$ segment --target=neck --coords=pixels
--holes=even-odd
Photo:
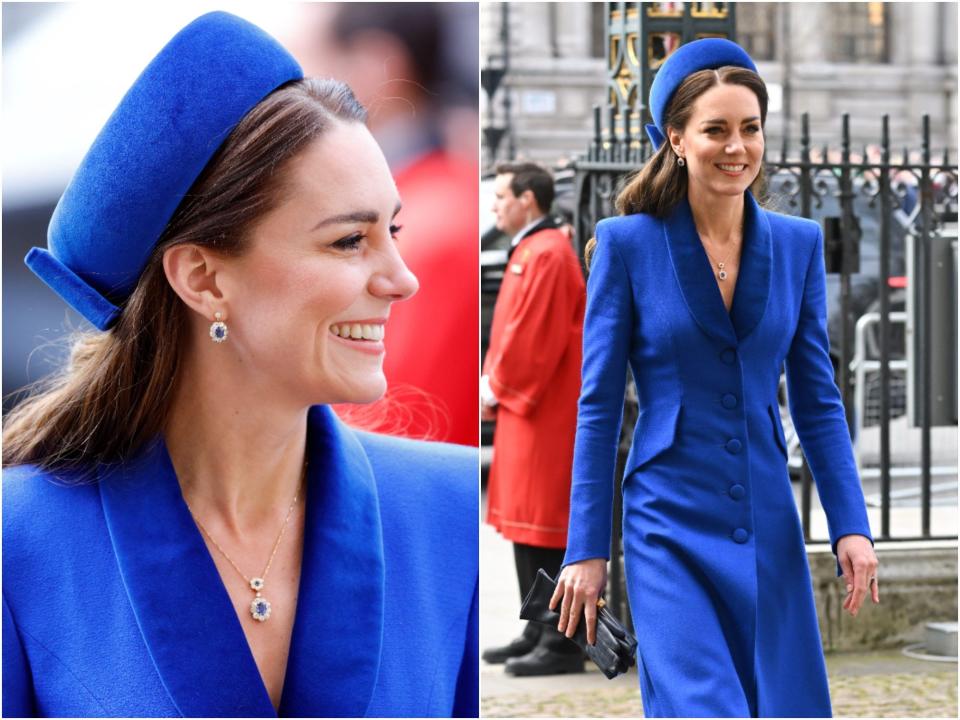
[[[543,219],[545,214],[538,211],[527,213],[526,220],[522,226],[516,229],[513,235],[514,237],[527,228]]]
[[[212,352],[223,348],[213,347],[191,355],[201,355],[185,361],[164,432],[166,444],[180,483],[184,498],[193,513],[207,522],[214,517],[220,526],[239,536],[278,528],[301,484],[305,454],[307,409],[281,407],[262,384],[242,382],[210,360]]]
[[[706,237],[716,245],[721,246],[731,242],[737,242],[740,238],[744,218],[745,202],[743,193],[729,196],[703,192],[698,186],[691,183],[688,186],[688,197],[695,224],[699,234]]]

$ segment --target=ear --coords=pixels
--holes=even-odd
[[[536,206],[536,199],[531,189],[528,189],[523,191],[519,197],[522,203],[525,210],[528,210],[532,207]]]
[[[674,128],[667,126],[667,139],[675,155],[677,154],[684,155],[685,151],[683,147],[682,133]]]
[[[217,284],[217,272],[221,269],[222,260],[207,249],[188,243],[182,243],[167,249],[163,256],[163,267],[168,281],[173,289],[186,305],[206,319],[213,320],[216,312],[220,312],[224,321],[229,315],[224,296]]]

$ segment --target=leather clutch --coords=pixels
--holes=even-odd
[[[634,636],[628,632],[612,613],[604,607],[597,610],[596,643],[592,646],[586,641],[586,620],[582,617],[571,640],[576,643],[610,680],[626,671],[635,663],[637,642]],[[549,603],[557,584],[543,569],[539,569],[533,586],[521,605],[520,618],[550,625],[556,630],[560,617],[559,611],[549,609]]]

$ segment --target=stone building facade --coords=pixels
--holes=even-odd
[[[737,3],[737,40],[750,51],[771,91],[771,106],[767,122],[767,148],[780,150],[785,133],[795,145],[802,113],[808,112],[813,143],[837,146],[843,113],[848,113],[855,147],[879,142],[882,114],[889,114],[893,147],[920,148],[921,116],[929,113],[935,158],[948,146],[954,154],[957,144],[957,2],[866,3],[789,3]],[[605,33],[606,3],[517,3],[481,2],[481,67],[502,67],[504,60],[504,20],[507,24],[508,70],[490,105],[485,93],[481,98],[481,125],[492,123],[507,129],[494,158],[486,147],[483,159],[485,167],[512,154],[555,165],[584,151],[592,134],[592,105],[606,103],[607,54]]]

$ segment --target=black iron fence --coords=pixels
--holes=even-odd
[[[935,535],[931,530],[932,491],[956,492],[956,453],[946,465],[932,465],[931,427],[957,424],[957,264],[957,167],[946,148],[935,153],[931,146],[929,116],[923,116],[920,150],[892,147],[888,116],[882,116],[879,143],[853,148],[848,115],[841,117],[840,147],[816,146],[810,140],[808,115],[803,114],[799,141],[793,149],[786,139],[774,159],[768,147],[764,157],[768,191],[759,200],[770,209],[818,220],[824,228],[824,248],[828,279],[829,330],[832,356],[854,441],[869,426],[879,426],[878,457],[860,473],[878,484],[880,523],[874,528],[875,540],[955,539],[956,535]],[[575,224],[581,251],[599,219],[616,214],[614,200],[625,179],[643,165],[653,150],[641,127],[631,128],[629,113],[623,113],[621,125],[612,108],[594,107],[594,135],[587,153],[574,161],[576,205]],[[630,381],[626,397],[619,458],[609,599],[622,617],[628,617],[622,595],[619,524],[622,511],[619,486],[637,412],[636,394]],[[800,512],[805,539],[811,541],[812,480],[786,409],[785,386],[782,382],[781,412],[790,446],[791,475],[799,482]],[[891,529],[891,480],[895,473],[900,484],[914,476],[918,481],[920,533],[894,533]],[[892,467],[890,420],[906,415],[909,426],[919,428],[920,440],[915,467]],[[934,487],[934,475],[948,478]]]

